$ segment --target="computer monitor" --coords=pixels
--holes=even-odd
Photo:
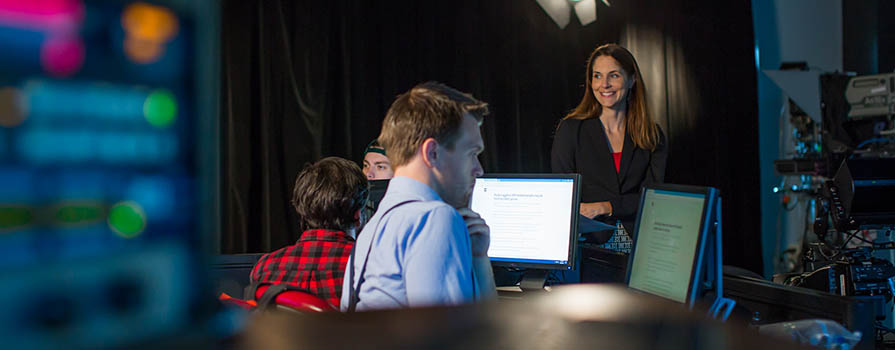
[[[494,265],[518,267],[545,270],[572,270],[575,266],[575,261],[579,204],[579,174],[486,174],[476,180],[470,203],[470,209],[480,214],[490,227],[491,239],[488,255]]]
[[[632,253],[629,258],[627,283],[630,288],[691,305],[705,292],[706,278],[714,286],[714,281],[721,282],[714,275],[720,272],[720,236],[716,237],[720,223],[718,190],[714,188],[676,185],[651,185],[642,190],[639,209],[637,215]]]

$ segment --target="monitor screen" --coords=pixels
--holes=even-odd
[[[693,291],[693,287],[699,279],[699,267],[706,234],[707,208],[712,206],[707,201],[714,193],[711,188],[672,185],[662,185],[651,188],[646,188],[642,191],[640,206],[638,213],[634,245],[628,267],[628,287],[683,303],[688,302]]]
[[[535,268],[558,269],[572,269],[574,264],[574,244],[577,231],[579,183],[577,174],[487,174],[477,179],[470,202],[470,208],[481,215],[490,227],[491,239],[488,255],[494,264]]]

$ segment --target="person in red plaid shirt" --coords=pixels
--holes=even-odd
[[[337,307],[342,293],[343,278],[351,251],[355,243],[355,231],[360,225],[360,212],[368,197],[367,179],[357,164],[342,158],[328,157],[305,167],[296,178],[291,202],[300,218],[303,233],[296,243],[265,255],[256,263],[251,272],[251,283],[284,283],[306,289]]]

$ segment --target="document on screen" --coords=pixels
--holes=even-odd
[[[554,179],[550,178],[532,179],[479,178],[476,183],[471,201],[470,208],[482,216],[491,229],[491,242],[488,255],[494,260],[508,259],[557,262],[568,261],[571,225],[574,209],[574,182],[570,179]]]
[[[658,190],[649,190],[644,199],[630,269],[629,287],[645,291],[681,302],[685,302],[697,253],[705,199],[703,195],[685,193],[681,194],[673,194]]]

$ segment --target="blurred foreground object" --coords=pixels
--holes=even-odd
[[[705,319],[703,312],[690,312],[681,304],[611,285],[582,284],[557,287],[551,291],[518,300],[503,300],[495,303],[443,308],[425,308],[353,313],[324,313],[316,314],[268,313],[256,319],[249,325],[242,346],[247,349],[285,349],[380,348],[449,349],[453,348],[474,349],[563,349],[586,348],[629,349],[786,349],[790,343],[763,337],[754,331]]]
[[[822,349],[851,349],[855,347],[861,339],[862,334],[858,331],[852,332],[842,326],[834,321],[821,319],[809,319],[803,320],[777,323],[760,326],[760,333],[783,338],[790,338],[801,344],[809,345],[815,348]]]
[[[217,81],[218,43],[217,4],[211,1],[162,0],[149,2],[95,0],[0,0],[0,259],[0,326],[5,348],[69,348],[124,347],[154,342],[200,326],[214,304],[202,268],[212,235],[219,224],[218,200]]]

